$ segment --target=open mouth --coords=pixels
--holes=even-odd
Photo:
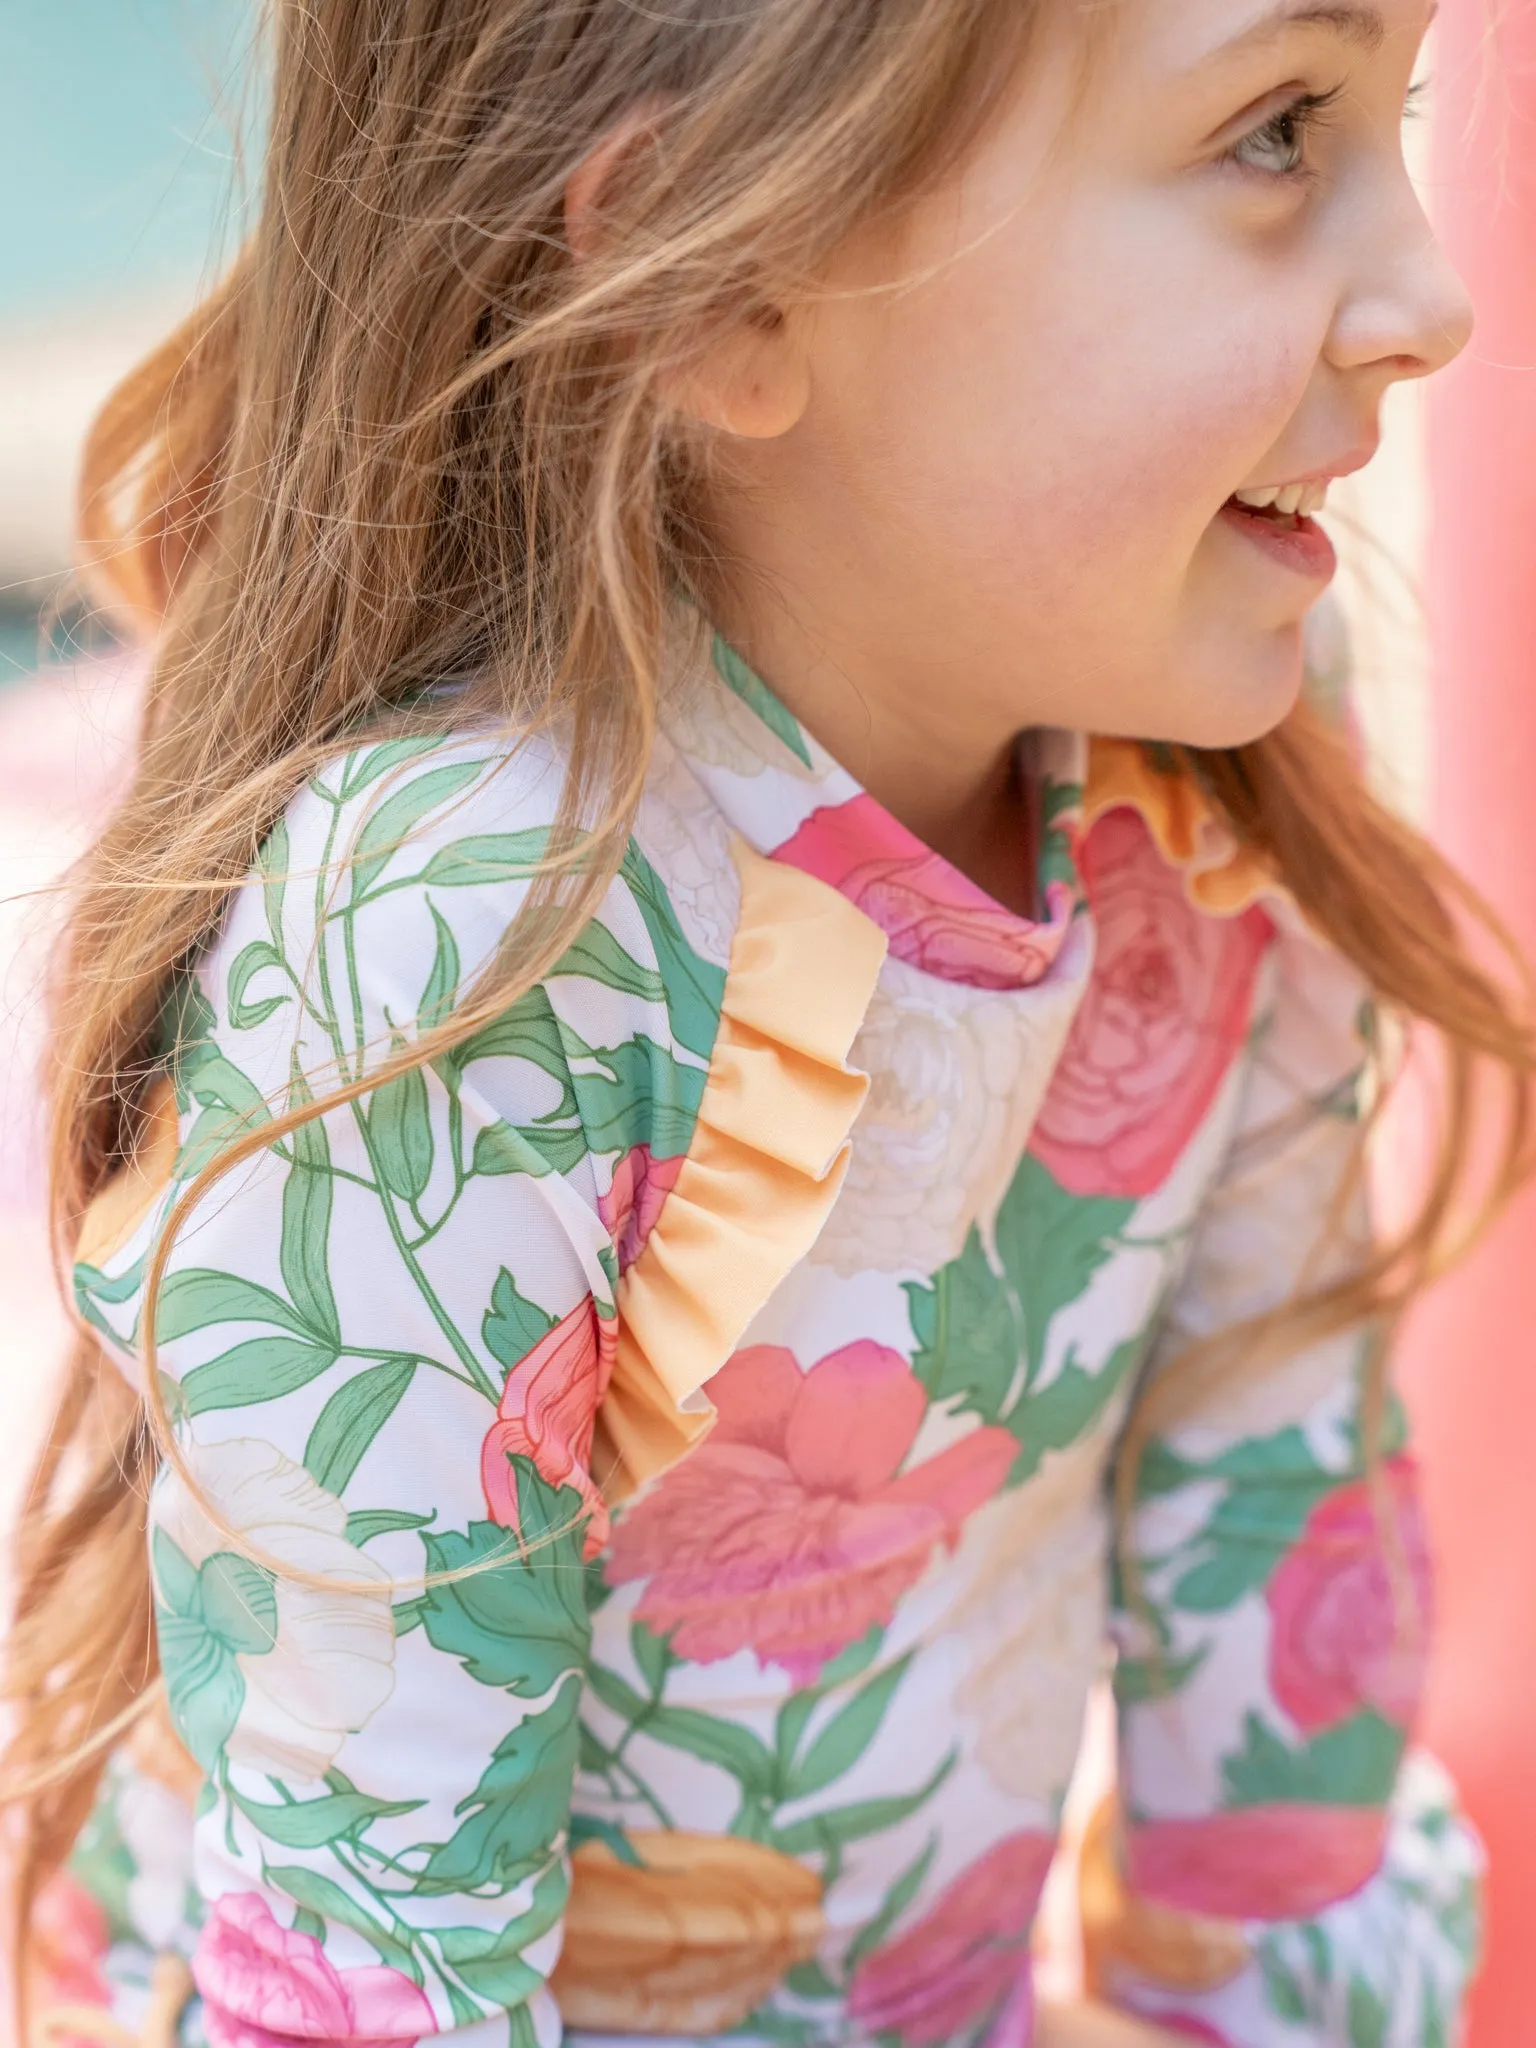
[[[1222,519],[1236,531],[1260,545],[1274,559],[1310,578],[1327,581],[1336,569],[1336,559],[1330,539],[1312,515],[1326,502],[1327,481],[1272,489],[1234,492],[1222,506]]]

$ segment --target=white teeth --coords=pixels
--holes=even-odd
[[[1283,515],[1309,516],[1324,506],[1328,488],[1327,481],[1251,490],[1240,490],[1233,493],[1235,500],[1242,505],[1259,510],[1272,508]]]

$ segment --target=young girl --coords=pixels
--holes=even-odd
[[[1478,1851],[1435,1764],[1405,1754],[1431,1603],[1412,1463],[1380,1372],[1383,1327],[1446,1253],[1484,1067],[1510,1084],[1495,1195],[1520,1169],[1526,1026],[1456,936],[1468,898],[1426,846],[1372,803],[1303,669],[1302,627],[1334,564],[1313,511],[1373,450],[1384,391],[1455,356],[1469,319],[1407,182],[1398,132],[1428,14],[1422,0],[1148,0],[1109,9],[1060,0],[292,0],[280,5],[262,217],[226,284],[107,408],[88,460],[87,528],[99,565],[156,643],[135,782],[80,873],[55,1006],[56,1193],[83,1339],[23,1535],[8,1786],[20,1807],[16,1958],[41,2038],[90,2044],[538,2044],[632,2036],[912,2048],[1189,2039],[1249,2048],[1451,2041],[1477,1950]],[[1121,1742],[1117,1799],[1089,1831],[1081,1891],[1092,2002],[1035,2014],[1029,1947],[1088,1693],[1112,1640]],[[1390,1017],[1437,1026],[1448,1116],[1418,1213],[1400,1242],[1370,1239],[1361,1182]]]

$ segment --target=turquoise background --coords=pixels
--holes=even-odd
[[[246,0],[0,0],[0,332],[6,337],[59,325],[85,327],[125,302],[165,305],[172,316],[190,302],[239,239],[241,172],[254,173],[248,142],[253,112],[247,86],[253,10]],[[40,647],[36,615],[0,594],[0,681],[34,667]]]
[[[131,297],[188,296],[208,268],[230,213],[228,199],[241,113],[241,55],[250,40],[245,0],[0,0],[0,309],[5,323]]]

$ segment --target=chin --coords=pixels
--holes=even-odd
[[[1217,750],[1252,744],[1274,730],[1292,712],[1302,693],[1305,676],[1303,633],[1299,623],[1267,635],[1262,646],[1245,649],[1246,657],[1229,661],[1202,678],[1204,687],[1183,693],[1177,730],[1169,730],[1161,736],[1194,748]]]

